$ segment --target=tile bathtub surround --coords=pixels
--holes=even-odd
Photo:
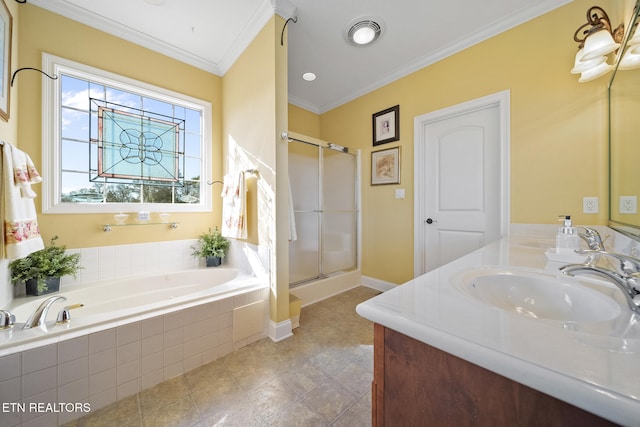
[[[197,240],[193,239],[157,242],[72,249],[68,249],[68,253],[79,253],[81,257],[80,262],[82,267],[75,278],[71,276],[63,276],[61,286],[94,282],[100,280],[114,280],[147,274],[149,272],[164,273],[196,268],[204,265],[204,260],[193,258],[191,246],[196,244]],[[231,245],[228,257],[224,261],[224,266],[231,266],[245,270],[251,269],[244,251],[248,249],[251,253],[258,254],[261,250],[256,246],[230,239]],[[257,255],[263,265],[268,265],[263,255]]]
[[[265,338],[194,369],[145,389],[88,414],[81,418],[67,423],[65,427],[96,426],[192,426],[201,427],[215,425],[271,426],[369,426],[371,422],[371,384],[373,368],[373,330],[372,323],[358,316],[354,310],[357,304],[374,296],[380,292],[364,287],[359,287],[302,309],[300,326],[294,330],[294,336],[278,343]]]
[[[264,331],[233,342],[233,310],[246,303],[269,300],[269,289],[260,289],[241,297],[232,297],[139,321],[18,353],[0,357],[0,400],[3,404],[0,414],[0,426],[56,425],[68,422],[83,415],[82,411],[51,411],[31,410],[30,403],[88,403],[92,412],[167,380],[183,374],[267,336],[267,312],[264,313]],[[27,406],[22,408],[10,404]]]

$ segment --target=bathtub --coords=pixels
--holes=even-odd
[[[0,399],[4,402],[86,402],[94,410],[214,360],[268,335],[269,286],[264,281],[234,268],[219,267],[187,270],[150,276],[95,282],[84,285],[62,286],[60,292],[37,297],[32,296],[16,298],[8,308],[16,317],[16,325],[10,330],[0,331]],[[0,413],[0,425],[19,425],[39,419],[42,424],[62,424],[83,414],[70,412],[57,414],[27,413]],[[66,296],[66,301],[57,301],[50,307],[45,328],[35,327],[23,331],[22,325],[41,302],[54,295]],[[83,303],[81,308],[70,310],[71,321],[57,326],[55,322],[58,313],[63,307]]]
[[[186,270],[164,274],[95,282],[85,285],[64,286],[61,291],[37,297],[31,296],[16,298],[7,309],[16,316],[16,324],[12,330],[0,331],[0,356],[16,351],[37,347],[39,342],[44,343],[58,341],[84,333],[96,332],[108,328],[161,315],[194,306],[243,294],[265,288],[266,284],[259,282],[255,277],[242,273],[237,268],[215,268]],[[66,301],[58,300],[49,308],[46,328],[35,327],[23,330],[24,323],[40,304],[51,296],[65,296]],[[55,321],[58,313],[63,307],[83,303],[81,308],[70,310],[71,321],[65,324],[56,325]]]

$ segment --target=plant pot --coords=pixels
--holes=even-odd
[[[55,292],[58,292],[60,288],[60,277],[50,277],[45,280],[47,286],[46,290],[39,291],[37,284],[37,279],[30,279],[25,282],[26,288],[26,294],[29,295],[38,296]]]
[[[206,266],[209,267],[216,267],[221,265],[222,259],[221,257],[209,256],[207,256],[206,259]]]

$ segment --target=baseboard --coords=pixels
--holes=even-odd
[[[274,342],[278,342],[290,337],[293,336],[292,329],[292,324],[291,319],[287,319],[287,320],[277,323],[271,320],[269,326],[269,336]]]
[[[374,278],[366,276],[362,276],[361,281],[362,285],[374,289],[378,290],[382,292],[385,292],[399,286],[399,285],[389,282]]]

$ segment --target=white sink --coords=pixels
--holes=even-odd
[[[497,267],[480,267],[459,273],[452,278],[452,285],[461,292],[483,303],[511,312],[532,318],[579,322],[600,322],[610,320],[620,315],[622,308],[612,297],[596,290],[597,286],[589,283],[588,279],[582,280],[542,270],[534,270]]]

